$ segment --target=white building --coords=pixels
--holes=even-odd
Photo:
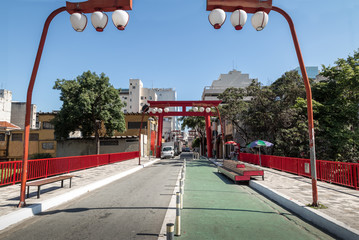
[[[12,123],[18,126],[22,129],[26,128],[25,127],[25,120],[26,106],[26,102],[12,102],[11,105],[11,123]],[[36,128],[37,106],[33,104],[31,105],[30,122],[30,127],[31,129],[35,129]]]
[[[0,121],[5,121],[10,123],[11,121],[11,109],[12,93],[11,91],[3,89],[0,89]]]
[[[223,93],[226,89],[231,87],[238,88],[245,88],[249,86],[253,81],[257,82],[259,80],[255,79],[249,78],[249,74],[243,74],[239,71],[235,70],[231,70],[228,74],[221,74],[218,79],[213,81],[211,86],[206,86],[203,91],[202,96],[202,100],[219,100],[218,98],[219,94]]]
[[[123,109],[124,113],[137,113],[141,112],[142,108],[147,102],[148,100],[159,101],[173,101],[177,100],[177,95],[176,91],[172,88],[144,88],[141,79],[129,79],[129,88],[124,89],[120,89],[120,96],[122,101],[126,103],[126,107]],[[168,137],[172,130],[179,129],[179,124],[176,117],[170,117],[164,119],[164,123],[163,128],[164,138]],[[174,108],[170,110],[175,110]]]
[[[16,102],[12,101],[12,92],[8,90],[2,89],[0,89],[0,121],[6,121],[6,122],[14,124],[18,126],[22,129],[24,129],[25,122],[26,104],[25,102]],[[36,128],[36,105],[31,105],[30,128]]]

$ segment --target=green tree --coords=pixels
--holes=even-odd
[[[359,145],[359,69],[359,52],[355,51],[353,56],[348,56],[347,59],[338,59],[333,67],[329,66],[324,66],[321,75],[326,78],[313,86],[313,98],[322,104],[320,108],[320,114],[314,117],[320,122],[321,130],[317,135],[318,142],[317,147],[319,154],[318,158],[332,160],[336,160],[348,162],[357,162],[359,157],[359,153],[358,149]]]
[[[194,116],[185,116],[178,119],[183,122],[182,123],[181,127],[183,131],[186,127],[195,130],[199,133],[199,137],[201,144],[201,154],[204,155],[204,143],[206,134],[205,129],[205,121],[204,117]]]
[[[222,104],[219,106],[219,110],[222,117],[224,119],[231,122],[239,134],[240,138],[239,142],[248,142],[248,137],[247,130],[243,124],[243,115],[248,108],[248,103],[244,99],[245,95],[246,97],[245,89],[239,88],[228,88],[218,96],[218,99],[222,100]]]
[[[121,110],[124,105],[120,99],[119,92],[109,83],[109,79],[103,72],[99,76],[93,72],[87,71],[73,80],[57,79],[53,88],[61,91],[60,98],[63,104],[61,109],[54,119],[53,122],[57,139],[66,139],[72,131],[80,130],[84,138],[95,135],[96,145],[96,153],[99,154],[99,136],[112,136],[114,131],[123,132],[125,128],[124,116]],[[101,131],[103,125],[106,131]]]

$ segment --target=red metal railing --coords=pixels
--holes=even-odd
[[[46,177],[59,174],[68,173],[73,171],[85,169],[113,163],[127,160],[139,157],[138,156],[139,154],[138,150],[133,152],[128,152],[107,154],[79,156],[56,158],[43,159],[39,159],[29,160],[28,164],[28,180]],[[14,184],[21,181],[22,161],[13,161],[11,162],[0,162],[0,186],[3,185]]]
[[[323,181],[354,188],[357,190],[359,189],[359,163],[349,163],[337,162],[329,161],[317,160],[317,179]],[[278,170],[296,174],[302,176],[311,177],[310,166],[310,159],[293,158],[268,155],[261,155],[261,163],[263,167],[272,168]],[[254,164],[259,165],[259,156],[255,154],[244,153],[240,153],[238,160]]]

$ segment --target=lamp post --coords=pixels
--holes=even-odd
[[[66,11],[71,14],[70,19],[72,25],[75,31],[81,32],[86,28],[87,22],[87,18],[83,13],[92,13],[91,19],[92,23],[96,30],[100,32],[103,31],[107,24],[108,20],[107,15],[103,12],[113,12],[112,17],[113,22],[116,28],[123,31],[127,25],[129,18],[128,13],[123,10],[132,10],[132,0],[87,0],[89,1],[73,3],[71,2],[66,2],[66,7],[61,7],[53,11],[48,17],[45,22],[32,72],[27,92],[25,121],[24,138],[21,184],[20,193],[20,201],[17,207],[22,207],[26,206],[25,199],[25,192],[27,177],[28,159],[30,124],[32,94],[38,69],[42,54],[49,26],[53,18],[62,12]]]
[[[287,21],[289,25],[301,71],[305,87],[307,100],[308,127],[309,135],[310,158],[311,168],[313,206],[318,206],[317,180],[316,167],[315,144],[312,99],[312,94],[310,85],[300,48],[294,25],[290,16],[283,10],[272,5],[272,0],[261,1],[255,0],[207,0],[207,10],[211,12],[208,19],[215,29],[220,29],[226,20],[226,16],[225,12],[232,12],[231,21],[232,24],[236,30],[242,29],[247,19],[247,13],[253,14],[251,21],[254,28],[258,31],[260,31],[264,29],[268,22],[268,13],[272,10],[281,14]]]

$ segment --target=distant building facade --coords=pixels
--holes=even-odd
[[[235,88],[245,88],[249,86],[253,81],[256,82],[259,80],[252,78],[249,77],[249,74],[244,74],[239,71],[235,70],[231,70],[228,74],[221,74],[218,79],[213,81],[211,86],[206,86],[203,91],[202,96],[202,100],[219,100],[218,96],[222,93],[228,88],[234,87]]]
[[[319,70],[318,66],[310,66],[306,67],[306,69],[308,77],[308,78],[312,79],[316,79],[319,74]],[[296,67],[298,68],[293,69],[298,72],[301,77],[302,75],[300,68],[301,67]]]
[[[122,101],[126,103],[126,107],[123,109],[124,113],[140,113],[143,106],[147,104],[147,101],[177,101],[177,92],[172,88],[144,88],[141,79],[129,79],[129,88],[120,89],[120,96]],[[168,139],[171,134],[172,130],[176,130],[180,129],[180,125],[177,117],[169,117],[164,119],[163,130],[163,134],[164,139]],[[175,110],[175,108],[170,108],[171,112]]]
[[[5,121],[10,123],[11,121],[11,109],[12,93],[11,91],[3,89],[0,89],[0,121]]]
[[[11,123],[12,123],[19,126],[22,129],[26,128],[25,127],[25,120],[26,106],[26,102],[12,102],[11,105]],[[36,126],[37,106],[33,104],[31,105],[30,124],[30,128],[35,130]]]

